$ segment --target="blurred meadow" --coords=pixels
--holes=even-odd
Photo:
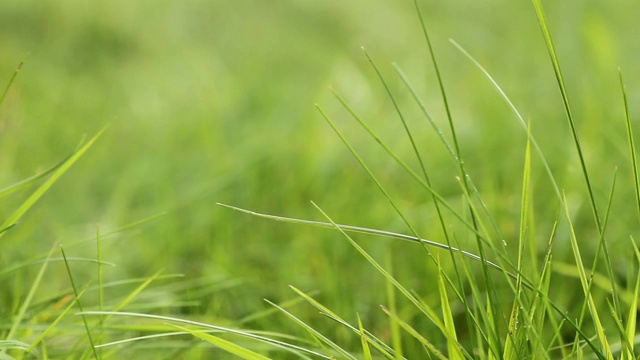
[[[51,247],[62,244],[68,257],[96,258],[96,234],[102,235],[102,259],[116,266],[103,266],[104,282],[149,278],[158,272],[184,275],[178,278],[157,279],[121,310],[170,315],[215,324],[304,336],[305,332],[280,313],[262,313],[273,308],[262,299],[281,304],[298,299],[289,309],[341,344],[359,346],[360,339],[302,302],[288,285],[304,290],[352,324],[359,313],[365,327],[382,339],[389,339],[388,318],[378,307],[388,302],[387,281],[336,231],[266,220],[217,206],[223,203],[263,213],[327,222],[310,201],[314,201],[338,223],[410,234],[409,229],[316,108],[316,104],[328,114],[360,154],[422,237],[444,244],[443,230],[430,197],[357,123],[331,92],[339,94],[415,172],[420,168],[397,112],[361,47],[365,48],[383,75],[416,140],[434,189],[457,209],[468,212],[456,162],[436,135],[392,64],[401,67],[447,139],[451,138],[438,82],[413,1],[218,1],[154,2],[0,1],[0,85],[8,84],[18,64],[24,62],[0,107],[0,190],[55,165],[71,154],[84,136],[90,138],[108,126],[95,143],[0,240],[0,331],[9,331],[18,310]],[[591,267],[599,238],[557,83],[533,5],[526,1],[453,1],[419,1],[437,58],[457,132],[462,158],[511,254],[517,253],[527,132],[489,80],[448,39],[456,41],[492,75],[529,124],[568,204],[587,268]],[[606,234],[618,280],[624,285],[635,260],[628,236],[640,236],[618,68],[624,76],[633,128],[638,129],[640,86],[637,4],[569,0],[543,3],[564,75],[596,202],[605,213],[615,172],[617,177]],[[353,238],[407,287],[438,307],[437,268],[418,244],[356,234]],[[543,259],[555,221],[565,213],[539,158],[532,154],[531,207],[536,230],[530,233],[539,259]],[[20,329],[27,340],[47,321],[40,311],[56,304],[67,305],[71,285],[63,261],[49,264]],[[573,269],[561,266],[572,261],[569,227],[561,219],[553,249],[557,263],[549,296],[575,317],[583,301],[574,295],[583,291]],[[174,340],[115,347],[116,357],[159,358],[158,348],[169,347],[166,358],[225,358],[223,352],[188,339]],[[48,340],[50,355],[83,354],[86,339],[78,317]],[[4,222],[38,187],[36,183],[0,198],[0,219]],[[96,264],[85,261],[69,262],[77,286],[98,285]],[[478,252],[473,236],[450,215],[445,215],[451,231],[466,251]],[[133,282],[105,287],[104,304],[118,303],[140,284]],[[399,299],[399,312],[418,329],[433,326]],[[422,347],[404,338],[406,358],[423,358]],[[83,298],[85,308],[98,309],[98,291],[88,291]],[[134,335],[114,327],[102,335],[111,341]],[[464,309],[452,304],[456,322],[464,322]],[[606,288],[595,296],[607,313]],[[150,217],[154,219],[114,233],[109,232]],[[441,266],[452,271],[448,256]],[[510,299],[503,305],[508,318]],[[457,336],[466,344],[464,329]],[[602,260],[598,272],[606,273]]]

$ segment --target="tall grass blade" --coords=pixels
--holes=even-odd
[[[598,310],[590,291],[589,278],[585,270],[573,224],[572,224],[568,206],[565,205],[565,213],[569,226],[571,247],[573,252],[576,264],[576,267],[580,275],[580,281],[583,289],[583,293],[588,306],[591,317],[594,322],[597,338],[602,348],[602,352],[598,350],[599,355],[609,360],[613,360],[613,356],[609,347],[609,343],[606,337],[603,326],[600,320]],[[575,344],[579,344],[577,340]],[[565,198],[564,203],[567,203]]]
[[[560,91],[565,112],[579,159],[582,173],[586,184],[590,203],[595,222],[600,232],[602,232],[602,226],[592,187],[580,141],[578,136],[576,124],[569,103],[568,94],[565,85],[564,80],[559,62],[548,25],[541,0],[531,0],[535,9],[538,20],[552,64],[557,82]]]
[[[66,259],[66,255],[62,246],[59,246],[63,257],[65,265],[73,291],[75,295],[77,305],[80,312],[84,312],[79,298],[79,293],[75,284],[69,264],[69,263]],[[100,359],[100,358],[96,350],[94,342],[85,316],[81,315],[82,319],[90,345],[92,351],[95,359]]]

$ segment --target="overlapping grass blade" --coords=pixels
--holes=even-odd
[[[448,245],[437,242],[408,235],[382,230],[354,226],[341,224],[333,224],[326,222],[322,222],[307,220],[285,217],[260,213],[253,211],[229,205],[218,203],[218,205],[237,211],[245,213],[250,215],[283,222],[290,223],[307,225],[324,228],[333,228],[337,227],[347,232],[360,233],[385,237],[419,243],[423,243],[425,245],[447,250],[460,254],[476,261],[483,261],[479,256],[467,251],[462,250],[456,247],[449,247]],[[487,266],[498,270],[505,271],[500,266],[490,261],[485,260]],[[515,279],[516,275],[512,274],[510,276]]]
[[[32,303],[36,290],[40,287],[41,281],[49,263],[48,261],[44,261],[33,282],[27,295],[23,301],[20,307],[18,313],[14,317],[12,326],[8,334],[6,335],[5,340],[11,340],[14,336],[18,327],[21,323],[24,318],[26,312],[29,307]],[[46,259],[49,259],[53,253],[56,247],[53,247],[48,254]]]
[[[462,348],[455,338],[451,338],[450,334],[447,331],[444,324],[433,309],[420,302],[403,286],[381,266],[361,247],[345,232],[340,228],[337,225],[322,209],[312,202],[312,203],[334,226],[365,259],[379,272],[389,281],[410,301],[430,320],[447,339],[447,340],[456,343],[462,350]]]
[[[229,341],[220,338],[204,332],[192,330],[187,328],[176,325],[169,325],[188,333],[192,335],[220,348],[234,355],[246,360],[269,360],[269,358],[259,354],[241,346]]]
[[[402,328],[411,336],[420,342],[428,351],[428,353],[433,355],[437,358],[441,360],[446,360],[447,358],[442,352],[427,339],[423,336],[409,324],[403,320],[395,314],[391,312],[382,306],[382,310],[395,321],[399,323]]]
[[[300,326],[305,329],[316,342],[324,348],[324,344],[328,346],[339,354],[344,358],[349,359],[356,360],[356,358],[347,351],[306,323],[288,311],[280,307],[274,303],[270,301],[265,299],[266,302],[277,309]],[[335,355],[329,353],[326,355],[333,356]]]
[[[57,325],[76,304],[76,303],[83,295],[88,289],[88,284],[78,294],[65,308],[49,325],[30,345],[26,350],[26,354],[32,352],[47,336],[51,331],[55,329]]]
[[[325,359],[331,359],[325,355],[309,349],[282,341],[256,334],[256,333],[240,330],[199,322],[173,317],[150,314],[130,312],[95,311],[86,311],[75,314],[82,316],[90,315],[99,316],[109,316],[113,317],[118,316],[136,318],[152,319],[167,322],[172,322],[190,325],[227,333],[255,340],[277,347],[286,348],[316,356]],[[101,345],[97,347],[111,346],[128,342],[140,340],[140,338],[128,339]],[[166,329],[166,326],[161,328],[155,329]],[[150,328],[145,325],[145,329]]]
[[[598,357],[609,360],[613,360],[613,356],[609,347],[609,343],[606,336],[604,329],[599,317],[599,312],[591,293],[590,292],[590,282],[585,270],[583,261],[581,255],[575,230],[571,221],[571,217],[569,211],[568,206],[565,206],[565,212],[567,220],[569,224],[570,238],[571,247],[573,252],[577,269],[580,275],[580,280],[585,298],[591,317],[594,322],[595,329],[597,334],[597,338],[602,348],[601,350],[594,347],[592,349]],[[580,341],[576,341],[576,347]],[[580,326],[580,321],[577,325]],[[566,205],[566,198],[564,202]]]
[[[37,174],[16,183],[8,186],[0,190],[0,198],[8,195],[32,184],[44,178],[49,175],[58,168],[66,162],[72,155],[72,154],[65,158],[60,162],[41,172]]]
[[[366,360],[373,360],[373,359],[366,334],[360,317],[358,313],[357,317],[358,323],[358,327],[360,331],[360,337],[361,343],[363,350],[363,358]]]
[[[0,229],[7,227],[18,222],[18,221],[64,173],[87,151],[102,134],[106,130],[106,126],[85,144],[81,146],[62,164],[57,168],[55,170],[51,175],[27,200],[23,202],[17,210],[11,215],[5,221],[0,227]],[[4,234],[3,231],[0,235],[0,239]]]
[[[292,290],[311,305],[320,311],[324,315],[333,320],[357,334],[359,334],[360,330],[351,325],[329,309],[324,306],[307,294],[293,286],[289,286]],[[365,329],[362,329],[367,337],[369,343],[384,356],[388,359],[393,360],[398,358],[395,354],[395,350]]]

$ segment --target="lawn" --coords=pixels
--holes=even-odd
[[[637,358],[640,333],[635,329],[640,259],[636,248],[640,210],[634,135],[640,131],[637,5],[592,1],[416,1],[319,1],[191,1],[187,3],[119,0],[82,4],[67,0],[50,3],[9,0],[0,5],[0,358],[183,358],[310,359],[535,358]]]

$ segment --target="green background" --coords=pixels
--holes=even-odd
[[[444,242],[430,197],[358,127],[330,92],[334,88],[416,170],[417,162],[393,107],[360,46],[365,47],[383,73],[417,139],[435,188],[455,205],[463,204],[457,169],[390,64],[395,61],[406,72],[440,127],[447,129],[446,117],[418,18],[411,1],[200,1],[172,2],[115,0],[107,2],[0,1],[0,79],[7,83],[18,63],[25,62],[0,109],[0,187],[7,186],[53,165],[72,151],[85,133],[89,136],[110,125],[95,145],[0,242],[0,267],[43,256],[55,242],[72,243],[119,227],[165,211],[161,218],[105,239],[104,257],[118,266],[104,270],[109,280],[149,276],[160,270],[185,274],[185,282],[204,277],[199,286],[157,293],[169,304],[149,311],[196,314],[211,322],[236,320],[269,307],[262,298],[279,302],[296,297],[287,287],[290,283],[306,291],[318,290],[323,303],[353,321],[356,310],[372,328],[383,327],[377,305],[386,301],[384,280],[335,232],[273,222],[222,209],[217,202],[284,216],[324,220],[309,202],[313,200],[338,222],[408,233],[401,220],[315,108],[316,103],[334,119],[426,239]],[[448,40],[453,38],[485,66],[529,122],[576,216],[575,223],[595,245],[597,241],[585,190],[557,86],[532,5],[525,1],[455,1],[421,1],[449,98],[465,164],[509,243],[517,238],[521,181],[526,132],[486,78]],[[605,206],[614,168],[618,166],[621,184],[629,183],[628,154],[617,68],[623,69],[634,120],[637,116],[638,77],[637,4],[570,0],[545,4],[598,199]],[[434,267],[423,251],[413,244],[361,236],[356,238],[381,261],[391,260],[400,280],[427,298],[435,296]],[[540,244],[545,244],[559,205],[539,162],[534,164],[534,197]],[[610,230],[613,247],[636,231],[631,186],[619,185]],[[38,267],[32,267],[0,283],[4,316],[25,290]],[[52,294],[69,288],[63,265],[55,265],[42,292]],[[6,218],[33,190],[26,189],[1,200],[0,218]],[[77,264],[78,282],[95,281],[95,265]],[[68,249],[73,256],[95,256],[95,241]],[[277,329],[277,316],[255,321],[250,327]],[[556,243],[560,259],[569,249],[566,230]],[[172,306],[174,297],[198,302],[197,306]],[[461,229],[458,234],[464,247],[473,251],[473,243]],[[558,300],[570,303],[571,293]]]

